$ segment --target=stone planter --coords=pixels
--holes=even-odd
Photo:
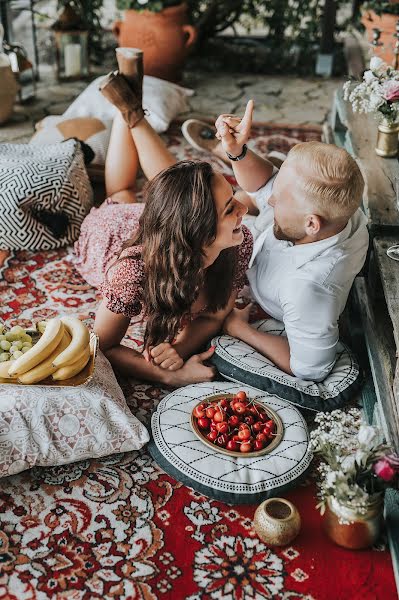
[[[10,117],[12,113],[16,95],[18,91],[19,86],[12,71],[10,66],[0,66],[0,124],[6,122]]]
[[[187,4],[183,3],[177,6],[169,7],[159,12],[128,10],[124,11],[123,20],[114,23],[113,32],[117,39],[120,47],[133,47],[142,49],[144,53],[144,73],[163,79],[176,82],[181,78],[181,74],[185,59],[197,38],[197,32],[194,26],[188,24]]]

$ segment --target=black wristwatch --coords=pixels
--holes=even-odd
[[[239,161],[243,159],[246,155],[247,151],[247,145],[245,144],[244,143],[243,148],[241,154],[235,157],[231,155],[227,152],[226,153],[228,157],[231,161]]]

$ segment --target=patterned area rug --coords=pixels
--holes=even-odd
[[[372,551],[352,552],[334,546],[322,534],[320,517],[315,508],[314,486],[311,482],[287,495],[297,506],[302,516],[302,532],[289,548],[268,548],[251,529],[255,506],[230,506],[202,496],[169,477],[158,468],[144,447],[143,451],[111,456],[101,460],[88,460],[60,467],[34,469],[0,481],[0,599],[15,600],[71,599],[76,600],[108,599],[233,600],[268,599],[363,600],[395,598],[396,594],[390,556],[382,544]],[[100,295],[81,280],[66,249],[47,253],[0,253],[0,317],[9,325],[52,317],[61,311],[79,315],[91,326]],[[298,140],[320,139],[320,129],[258,126],[254,130],[253,146],[265,153],[272,149],[286,150]],[[130,380],[121,382],[130,409],[148,425],[151,413],[167,390]],[[205,158],[185,145],[176,128],[172,128],[166,142],[178,157]],[[133,347],[140,347],[142,337],[141,326],[132,324],[124,342]],[[213,163],[228,176],[233,174],[215,158]]]

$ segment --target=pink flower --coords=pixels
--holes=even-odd
[[[391,481],[395,477],[396,473],[386,458],[382,458],[375,463],[373,467],[375,474],[380,478],[387,482]]]
[[[395,81],[391,80],[392,81],[388,81],[383,84],[383,96],[385,100],[393,102],[399,100],[399,81]]]

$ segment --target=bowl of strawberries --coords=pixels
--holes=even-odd
[[[191,425],[194,432],[203,443],[222,453],[239,457],[255,457],[269,453],[280,443],[284,431],[283,424],[277,413],[256,399],[249,399],[245,391],[240,391],[235,394],[218,394],[204,399],[194,407],[191,416]]]

